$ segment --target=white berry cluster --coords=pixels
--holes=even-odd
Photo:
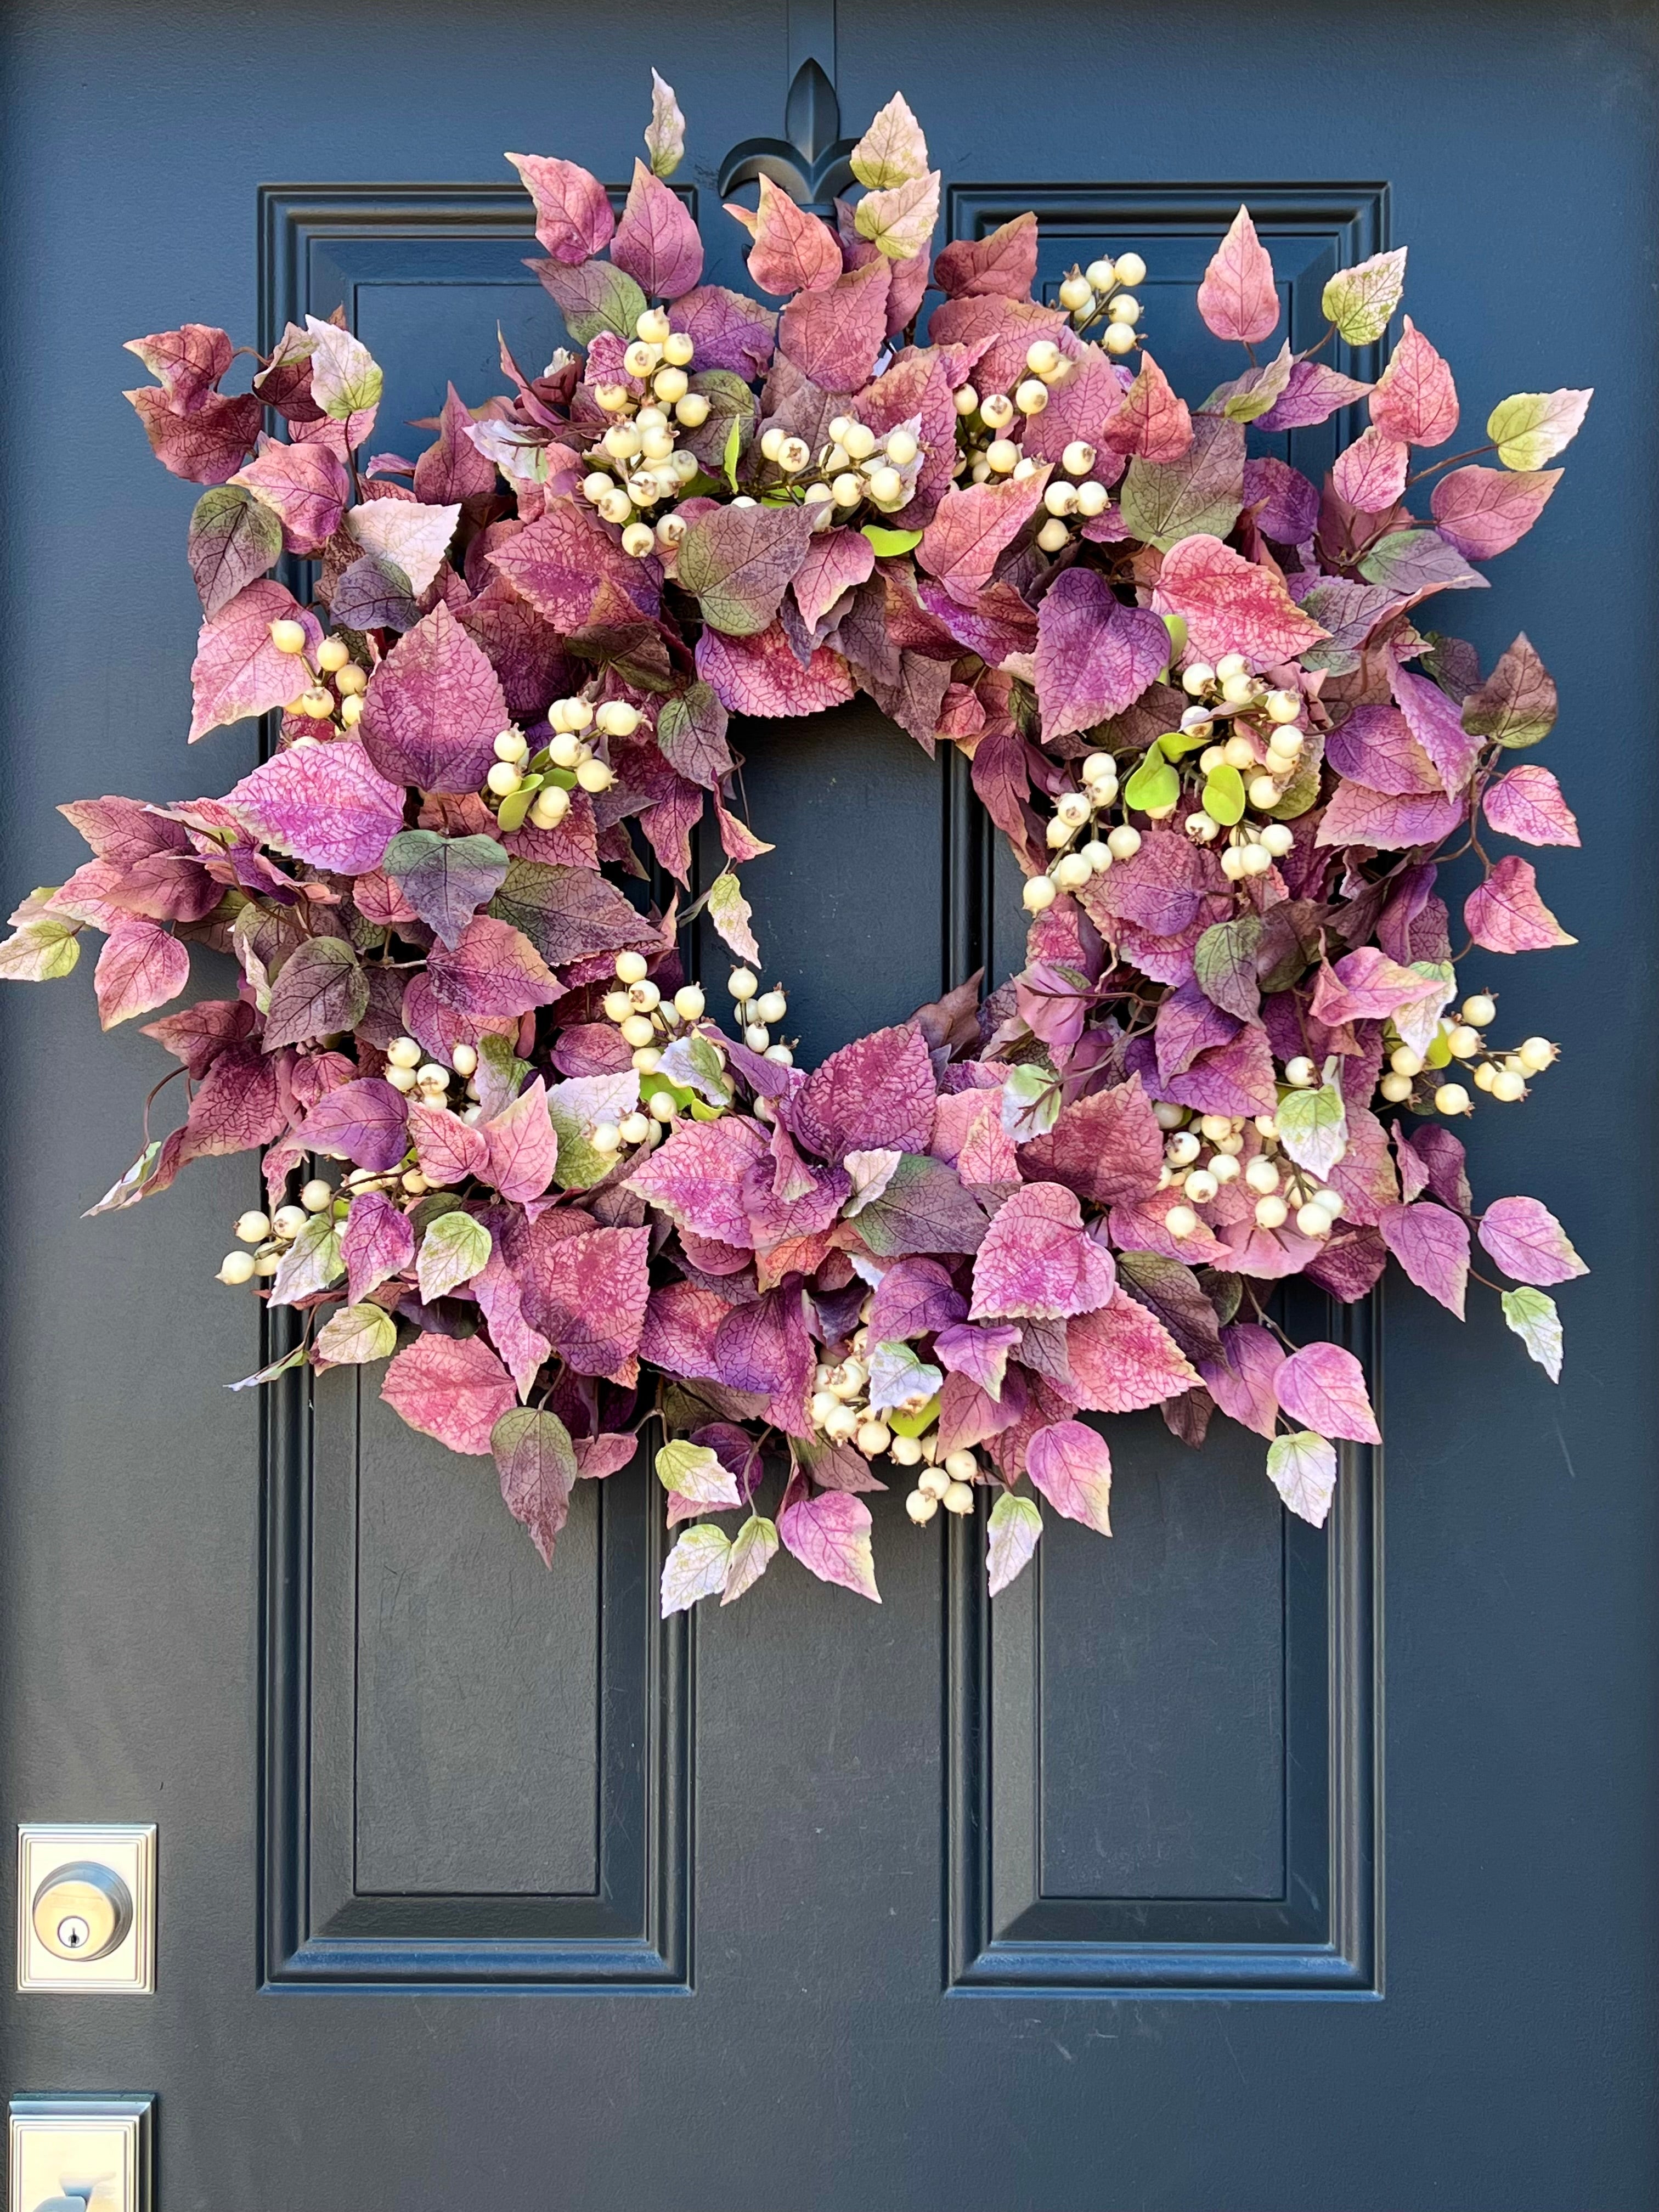
[[[1443,1116],[1462,1116],[1473,1111],[1474,1101],[1465,1085],[1443,1074],[1455,1061],[1468,1071],[1474,1087],[1500,1103],[1516,1103],[1528,1097],[1528,1078],[1540,1075],[1559,1058],[1559,1046],[1540,1036],[1530,1036],[1512,1051],[1493,1047],[1483,1034],[1498,1015],[1495,997],[1483,991],[1465,999],[1457,1014],[1443,1018],[1425,1054],[1400,1040],[1391,1026],[1385,1035],[1392,1048],[1377,1087],[1382,1097],[1392,1105],[1413,1102],[1415,1110],[1426,1112],[1429,1103]]]
[[[727,987],[742,1027],[743,1041],[749,1048],[784,1066],[793,1065],[793,1051],[787,1042],[773,1041],[771,1030],[787,1016],[787,994],[778,985],[763,993],[757,975],[744,966],[731,972]]]
[[[599,1123],[588,1140],[602,1154],[644,1143],[650,1138],[653,1121],[665,1125],[674,1121],[679,1110],[678,1101],[668,1088],[649,1089],[649,1079],[660,1067],[663,1048],[704,1015],[706,1001],[701,987],[685,983],[668,999],[649,977],[647,959],[635,951],[617,954],[613,966],[618,985],[602,1001],[605,1018],[616,1025],[631,1053],[633,1066],[641,1078],[646,1111],[635,1110],[618,1124]]]
[[[590,465],[581,490],[604,520],[623,528],[622,545],[631,556],[642,559],[659,549],[672,549],[684,534],[685,522],[672,510],[662,513],[653,526],[647,518],[652,509],[670,508],[702,471],[696,454],[677,443],[679,430],[701,428],[711,411],[708,396],[690,390],[688,372],[695,358],[694,343],[686,334],[672,332],[665,311],[653,307],[637,318],[635,338],[623,356],[628,376],[648,384],[653,400],[638,404],[627,384],[600,382],[594,386],[594,399],[612,420],[586,456]]]
[[[1130,251],[1112,258],[1102,256],[1080,270],[1075,264],[1058,289],[1060,304],[1068,310],[1078,330],[1087,328],[1103,315],[1107,324],[1099,341],[1107,351],[1117,356],[1129,352],[1139,341],[1136,328],[1144,311],[1131,288],[1144,283],[1147,267],[1141,256]]]
[[[821,506],[827,502],[848,516],[866,503],[880,514],[890,514],[905,506],[913,495],[916,468],[924,454],[913,428],[902,423],[881,435],[851,414],[834,416],[828,426],[830,442],[814,453],[806,441],[773,424],[760,439],[761,453],[792,483],[805,505]],[[750,505],[754,501],[740,497],[734,504]]]
[[[1244,778],[1246,806],[1256,815],[1270,814],[1282,801],[1304,748],[1306,733],[1299,725],[1303,701],[1295,690],[1272,689],[1250,670],[1243,654],[1225,654],[1213,665],[1193,662],[1182,672],[1182,687],[1196,703],[1182,715],[1182,733],[1191,736],[1209,731],[1218,720],[1231,720],[1230,734],[1200,751],[1197,768],[1206,779],[1224,764]],[[1230,881],[1260,875],[1291,850],[1295,837],[1287,823],[1242,820],[1228,826],[1201,806],[1186,818],[1185,831],[1195,842],[1212,843],[1227,826],[1230,838],[1219,858]]]
[[[234,1231],[242,1249],[233,1249],[222,1259],[215,1279],[234,1287],[275,1275],[286,1251],[312,1217],[333,1209],[337,1218],[344,1218],[349,1202],[321,1177],[307,1181],[300,1191],[298,1203],[283,1203],[270,1214],[252,1209],[240,1215]]]
[[[553,701],[547,713],[551,734],[546,744],[533,752],[525,734],[514,725],[502,731],[495,740],[495,762],[487,773],[484,797],[495,805],[500,828],[509,834],[528,823],[536,829],[550,830],[562,821],[568,810],[570,792],[577,787],[594,796],[608,789],[615,779],[612,769],[596,751],[588,732],[617,739],[633,735],[642,720],[639,709],[624,700],[609,700],[596,705],[583,696]]]
[[[920,1468],[916,1488],[906,1498],[907,1512],[921,1526],[932,1519],[941,1502],[950,1512],[964,1515],[972,1510],[973,1486],[981,1474],[975,1454],[967,1448],[941,1453],[935,1399],[911,1399],[878,1413],[868,1405],[868,1328],[861,1323],[851,1340],[848,1355],[838,1364],[818,1364],[808,1411],[815,1430],[831,1442],[853,1445],[868,1460],[888,1456],[897,1467]]]
[[[286,713],[319,721],[331,720],[337,714],[344,728],[355,727],[363,710],[363,696],[369,679],[367,672],[352,660],[349,648],[340,636],[325,637],[317,648],[314,668],[307,658],[308,640],[305,627],[298,621],[283,617],[270,623],[270,632],[275,649],[298,660],[311,679],[309,685],[288,703]]]
[[[1182,1193],[1165,1217],[1165,1225],[1176,1239],[1192,1236],[1200,1225],[1197,1209],[1214,1200],[1224,1186],[1240,1180],[1255,1196],[1254,1214],[1258,1227],[1273,1231],[1291,1221],[1303,1236],[1322,1239],[1330,1235],[1344,1208],[1342,1195],[1300,1168],[1279,1147],[1277,1119],[1268,1113],[1249,1118],[1199,1112],[1162,1101],[1153,1109],[1159,1126],[1168,1132],[1158,1188]],[[1316,1079],[1311,1063],[1300,1058],[1286,1065],[1286,1081],[1294,1088],[1305,1088]]]
[[[1081,765],[1082,788],[1060,794],[1046,831],[1047,844],[1054,856],[1047,872],[1030,878],[1024,887],[1023,900],[1026,911],[1038,915],[1052,905],[1059,891],[1077,891],[1095,875],[1105,872],[1115,861],[1131,860],[1140,848],[1141,834],[1127,822],[1107,829],[1106,819],[1118,798],[1117,764],[1110,754],[1095,751],[1085,757]]]

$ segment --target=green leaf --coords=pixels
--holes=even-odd
[[[734,416],[729,427],[723,452],[722,470],[733,495],[738,491],[737,468],[742,448],[742,419]]]
[[[364,1364],[388,1357],[396,1347],[397,1328],[392,1316],[384,1309],[370,1303],[343,1306],[322,1327],[313,1349],[321,1360],[331,1364]]]
[[[1188,636],[1188,627],[1186,618],[1177,614],[1166,614],[1161,617],[1170,637],[1171,662],[1178,659],[1186,647]]]
[[[555,1179],[562,1189],[587,1188],[599,1182],[617,1165],[617,1154],[599,1152],[589,1141],[587,1129],[578,1115],[555,1092],[549,1092],[548,1110],[557,1140]]]
[[[940,1399],[936,1395],[930,1398],[920,1407],[907,1413],[896,1407],[887,1412],[884,1416],[886,1425],[895,1434],[915,1437],[923,1436],[938,1418]]]
[[[528,778],[517,790],[500,799],[497,817],[497,827],[502,834],[512,834],[523,827],[531,806],[542,787],[543,779],[538,777]]]
[[[1221,416],[1194,417],[1194,443],[1183,457],[1170,463],[1154,463],[1138,455],[1130,461],[1121,491],[1121,513],[1130,534],[1167,551],[1183,537],[1200,532],[1224,538],[1237,521],[1243,502],[1245,434],[1243,428]]]
[[[750,926],[753,910],[743,896],[738,877],[728,867],[717,878],[707,894],[707,909],[709,919],[723,942],[743,959],[757,963],[762,956]]]
[[[1501,1292],[1502,1309],[1507,1326],[1520,1337],[1530,1358],[1542,1367],[1553,1382],[1559,1382],[1563,1357],[1563,1333],[1555,1301],[1545,1292],[1528,1285]]]
[[[663,1446],[656,1454],[654,1465],[658,1478],[666,1492],[703,1507],[732,1506],[741,1503],[735,1477],[710,1449],[679,1438]]]
[[[1369,345],[1381,337],[1402,297],[1407,251],[1403,248],[1378,254],[1355,266],[1337,272],[1325,285],[1322,297],[1322,311],[1347,343],[1355,346]]]
[[[289,1304],[330,1286],[345,1270],[340,1239],[331,1213],[315,1215],[306,1223],[281,1261],[272,1283],[270,1303],[276,1305]]]
[[[1174,806],[1179,799],[1180,781],[1176,769],[1166,761],[1155,744],[1126,783],[1123,793],[1125,804],[1131,808],[1145,811]]]
[[[1250,913],[1207,928],[1198,940],[1194,955],[1195,980],[1210,1002],[1240,1020],[1254,1020],[1261,1001],[1255,957],[1267,926],[1261,918]]]
[[[1286,1508],[1316,1528],[1324,1525],[1334,1494],[1337,1470],[1335,1449],[1328,1440],[1310,1431],[1275,1437],[1267,1452],[1267,1471]]]
[[[82,925],[52,916],[40,916],[22,923],[0,946],[0,979],[37,981],[60,978],[72,971],[81,956],[77,933]]]
[[[1346,1151],[1346,1103],[1332,1072],[1339,1063],[1328,1061],[1325,1080],[1320,1087],[1290,1091],[1280,1099],[1276,1115],[1281,1146],[1296,1164],[1324,1180]]]
[[[1208,745],[1213,739],[1213,729],[1206,727],[1197,731],[1165,732],[1156,740],[1156,748],[1167,759],[1173,761],[1182,758]]]
[[[1016,1066],[1004,1083],[1005,1101],[1014,1109],[1012,1133],[1018,1144],[1051,1131],[1058,1119],[1061,1103],[1061,1087],[1053,1068],[1041,1063],[1025,1063]]]
[[[1486,737],[1507,749],[1526,749],[1541,741],[1554,726],[1559,706],[1557,687],[1523,632],[1501,656],[1491,676],[1464,700],[1462,716],[1463,728],[1473,735]]]
[[[1005,1490],[992,1509],[988,1522],[988,1568],[990,1595],[996,1595],[1017,1577],[1031,1558],[1043,1529],[1041,1512],[1032,1499]]]
[[[688,1609],[699,1600],[725,1588],[732,1546],[724,1531],[714,1523],[701,1522],[684,1531],[664,1567],[660,1588],[661,1617]]]
[[[732,1542],[721,1602],[723,1606],[735,1601],[761,1577],[779,1548],[779,1534],[774,1522],[765,1516],[752,1514]]]
[[[301,1342],[252,1375],[224,1387],[234,1393],[262,1386],[304,1364],[308,1358],[308,1347]]]
[[[1520,471],[1538,471],[1571,442],[1582,423],[1591,395],[1588,390],[1559,390],[1547,393],[1519,393],[1505,398],[1492,410],[1487,423],[1488,436],[1497,447],[1498,459],[1507,470]]]
[[[909,552],[919,544],[923,533],[921,530],[895,529],[871,523],[862,526],[862,532],[878,556],[899,556]]]
[[[1225,828],[1237,823],[1245,811],[1246,795],[1242,775],[1237,769],[1224,762],[1209,774],[1203,789],[1204,811]]]
[[[610,263],[591,260],[572,267],[543,264],[540,271],[574,343],[586,347],[605,331],[632,339],[639,317],[646,312],[647,300],[637,282],[623,270]]]
[[[472,1279],[488,1264],[494,1243],[489,1231],[483,1224],[461,1210],[446,1213],[428,1229],[417,1255],[416,1273],[422,1298],[429,1304]]]
[[[383,374],[365,345],[354,334],[308,315],[306,325],[313,341],[311,389],[313,398],[330,418],[347,422],[356,414],[377,407],[383,389]]]

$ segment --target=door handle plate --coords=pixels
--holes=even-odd
[[[66,2203],[88,2212],[153,2212],[153,2096],[16,2095],[9,2102],[8,2212],[39,2212],[39,2208]]]
[[[25,1823],[18,1830],[17,1984],[21,1991],[149,1994],[155,1988],[156,1828],[153,1825]]]

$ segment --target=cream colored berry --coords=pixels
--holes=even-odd
[[[1053,905],[1057,894],[1056,885],[1047,874],[1030,878],[1024,884],[1022,895],[1023,903],[1027,912],[1039,915]]]

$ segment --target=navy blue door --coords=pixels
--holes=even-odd
[[[635,1480],[585,1486],[550,1577],[501,1510],[486,1462],[457,1462],[329,1376],[309,1416],[220,1389],[256,1364],[251,1310],[209,1280],[248,1166],[210,1161],[136,1215],[77,1221],[131,1154],[131,1105],[161,1070],[132,1027],[99,1038],[83,982],[4,999],[5,1486],[0,1498],[0,1802],[7,1819],[156,1820],[162,1886],[155,1996],[6,1997],[4,2088],[157,2091],[165,2212],[418,2212],[546,2204],[580,2212],[1095,2212],[1095,2208],[1641,2208],[1659,2201],[1652,2094],[1659,1851],[1650,1168],[1654,1153],[1653,639],[1656,11],[1638,5],[1077,5],[712,0],[702,9],[295,0],[287,8],[16,0],[7,16],[3,827],[6,902],[76,865],[62,799],[222,790],[252,763],[250,725],[183,750],[196,605],[181,552],[191,491],[156,469],[120,397],[131,336],[202,319],[249,339],[343,305],[388,372],[384,425],[497,389],[495,325],[538,363],[558,336],[523,259],[531,223],[502,148],[560,153],[625,179],[658,66],[678,88],[714,275],[741,281],[716,172],[734,143],[778,131],[795,67],[818,58],[854,131],[899,84],[926,122],[957,235],[1038,208],[1048,279],[1103,246],[1141,252],[1159,360],[1187,392],[1216,381],[1189,292],[1241,197],[1270,243],[1298,336],[1331,270],[1407,242],[1412,312],[1454,362],[1471,413],[1512,391],[1595,384],[1598,401],[1551,512],[1462,617],[1488,660],[1524,623],[1562,686],[1556,755],[1589,856],[1556,863],[1551,898],[1579,945],[1504,980],[1566,1058],[1524,1115],[1481,1122],[1485,1188],[1540,1189],[1589,1261],[1559,1394],[1485,1316],[1462,1331],[1398,1279],[1358,1326],[1378,1356],[1387,1456],[1357,1464],[1324,1534],[1285,1522],[1247,1440],[1186,1454],[1151,1416],[1121,1424],[1112,1543],[1053,1524],[1038,1566],[990,1611],[963,1531],[908,1530],[896,1494],[877,1500],[883,1608],[794,1577],[691,1627],[653,1620],[657,1544]],[[749,872],[769,958],[788,980],[807,1057],[1020,953],[1018,901],[960,781],[867,708],[746,736],[750,817],[779,850]]]

